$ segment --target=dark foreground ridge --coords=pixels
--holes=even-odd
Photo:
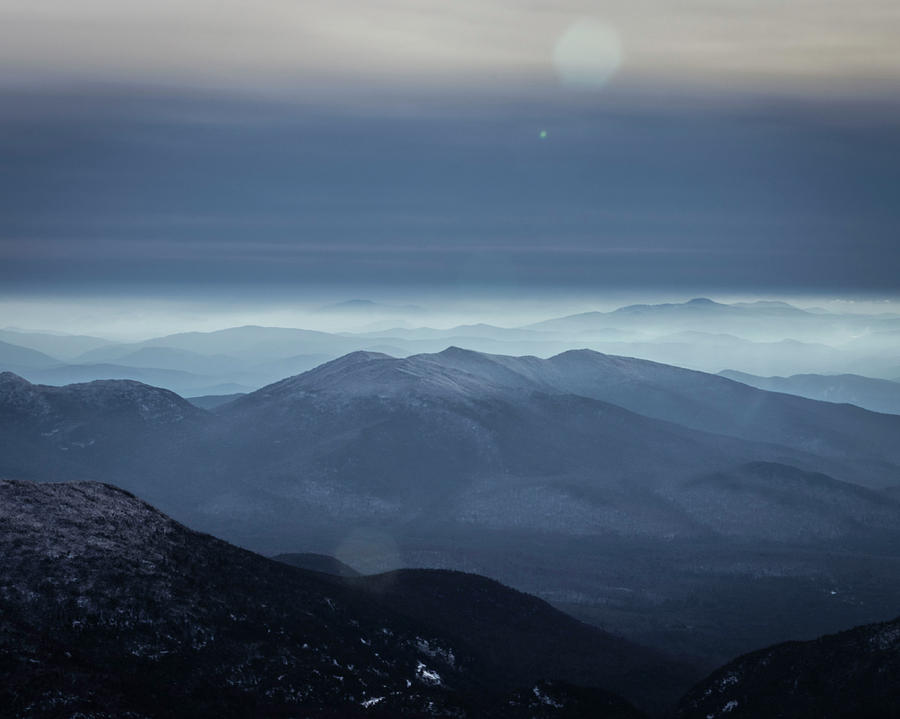
[[[476,575],[434,570],[403,570],[374,576],[344,577],[296,568],[260,556],[183,527],[127,492],[99,483],[40,484],[0,480],[0,716],[5,717],[336,717],[637,718],[645,715],[610,690],[624,694],[658,715],[685,675],[660,656],[577,621],[537,599]],[[748,654],[721,668],[686,694],[675,712],[676,719],[754,717],[826,719],[900,716],[900,623],[898,619],[804,642],[791,642]]]
[[[504,617],[496,634],[460,642],[445,620],[430,622],[411,611],[416,575],[358,580],[339,578],[287,566],[187,529],[124,491],[99,483],[38,484],[0,480],[0,715],[13,717],[211,717],[276,716],[639,717],[642,713],[609,691],[571,686],[551,656],[540,657],[546,642],[534,651],[536,667],[503,666],[511,651],[524,651],[527,633],[513,647],[502,646],[518,624],[530,625],[522,610],[563,616],[543,603],[487,581],[454,573],[437,573],[434,584],[445,596],[442,604],[432,592],[432,608],[459,612],[466,605],[471,582]],[[624,652],[632,644],[607,636],[585,666],[614,666],[616,658],[601,655],[612,647]],[[569,619],[573,627],[603,634]],[[549,681],[532,678],[543,668]],[[502,604],[507,595],[516,598],[505,610]],[[595,685],[603,685],[606,678],[597,674]],[[549,628],[559,629],[558,616]]]
[[[680,703],[677,719],[746,719],[762,717],[773,719],[828,719],[832,718],[879,719],[900,717],[900,618],[889,622],[867,625],[807,642],[788,642],[743,656],[721,668],[692,690]]]

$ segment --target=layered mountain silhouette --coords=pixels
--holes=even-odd
[[[354,351],[377,351],[399,356],[438,352],[450,344],[496,354],[548,357],[579,346],[614,355],[626,355],[714,373],[729,368],[758,375],[854,373],[890,379],[900,374],[897,358],[900,317],[881,314],[865,315],[801,309],[783,302],[720,303],[700,298],[683,303],[627,306],[612,312],[590,312],[547,320],[523,327],[503,327],[482,323],[441,328],[422,326],[395,326],[386,317],[374,324],[370,302],[339,303],[339,311],[328,314],[330,324],[346,319],[357,332],[324,332],[285,327],[242,326],[213,331],[170,334],[134,342],[115,342],[94,337],[5,330],[0,333],[0,369],[15,372],[35,383],[62,384],[112,378],[132,379],[164,387],[188,396],[251,391]],[[397,306],[397,319],[422,321],[418,308]]]
[[[350,351],[359,345],[354,339],[324,332],[290,328],[253,326],[243,326],[208,332],[188,332],[162,336],[141,342],[100,347],[85,353],[78,358],[83,362],[113,361],[151,351],[162,352],[171,357],[177,354],[214,356],[219,355],[234,358],[250,357],[261,362],[275,358],[281,358],[299,354],[314,354],[320,352]]]
[[[197,396],[187,398],[189,402],[202,409],[211,410],[245,395],[245,393],[235,393],[233,394],[225,394]]]
[[[732,370],[727,370],[719,373],[723,376],[748,385],[769,391],[786,393],[823,401],[852,404],[877,412],[900,414],[900,383],[891,380],[877,379],[850,374],[830,375],[805,374],[786,377],[762,377]]]
[[[474,570],[549,599],[579,616],[673,651],[699,655],[708,665],[776,640],[807,637],[891,615],[900,599],[900,503],[884,490],[900,477],[900,417],[764,391],[720,377],[639,360],[573,350],[546,360],[490,355],[452,348],[440,353],[399,359],[372,352],[354,353],[204,412],[168,392],[133,383],[94,383],[62,388],[39,387],[7,374],[0,388],[0,470],[5,476],[52,480],[86,479],[113,482],[156,504],[179,520],[265,553],[308,551],[333,554],[365,572],[419,566]],[[728,608],[736,594],[744,603],[744,622]],[[797,620],[784,607],[817,606]]]
[[[39,351],[2,341],[0,341],[0,366],[4,367],[43,368],[50,367],[59,364],[57,360]]]
[[[401,574],[350,580],[286,566],[185,528],[125,491],[98,483],[39,484],[0,480],[0,715],[185,717],[274,716],[640,717],[640,713],[608,688],[624,689],[643,705],[661,710],[688,675],[658,655],[571,619],[541,602],[485,579],[457,573],[405,571]],[[572,686],[571,679],[588,679],[589,687]]]
[[[249,386],[227,382],[219,382],[216,378],[182,370],[138,367],[107,363],[95,364],[60,365],[38,369],[20,370],[33,383],[57,386],[95,381],[99,379],[115,379],[130,380],[170,389],[188,395],[199,393],[209,393],[246,392]]]
[[[663,326],[679,330],[697,330],[707,332],[726,332],[740,335],[748,339],[770,339],[774,325],[786,336],[801,340],[822,334],[824,327],[831,331],[853,327],[862,321],[869,331],[886,332],[898,329],[900,319],[895,316],[877,315],[871,316],[849,315],[804,310],[785,302],[771,301],[727,304],[700,297],[681,303],[641,304],[626,306],[610,312],[587,312],[549,320],[530,325],[532,329],[569,332],[576,331],[587,333],[606,328],[626,328],[632,331]]]
[[[114,344],[111,341],[91,336],[66,334],[62,333],[37,332],[18,329],[5,328],[0,330],[0,341],[39,351],[55,358],[70,360],[79,356],[84,353],[105,345]]]

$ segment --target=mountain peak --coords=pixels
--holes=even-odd
[[[380,364],[386,361],[399,361],[389,355],[378,352],[360,350],[349,353],[311,369],[262,388],[240,399],[238,403],[245,401],[253,402],[253,398],[275,396],[285,390],[291,395],[298,390],[302,392],[312,389],[322,389],[340,386],[347,378],[360,372],[366,372],[365,368],[373,364]]]
[[[358,350],[341,356],[320,365],[312,369],[295,376],[302,377],[318,374],[326,374],[338,370],[344,370],[351,367],[368,363],[374,361],[392,360],[397,359],[385,353],[363,350]],[[284,379],[282,382],[293,380],[294,377]]]
[[[479,357],[485,357],[484,353],[459,347],[459,346],[452,345],[437,353],[437,356],[446,357],[466,357],[470,358]]]
[[[608,356],[603,353],[586,348],[582,348],[578,349],[572,349],[559,353],[549,359],[553,359],[557,357],[603,357]]]
[[[130,380],[98,380],[59,387],[33,384],[10,372],[0,373],[0,402],[2,406],[20,411],[29,408],[33,411],[40,407],[40,416],[51,415],[58,418],[92,416],[123,412],[136,417],[149,424],[169,424],[205,414],[205,412],[169,390]]]
[[[24,386],[32,384],[22,377],[10,371],[0,371],[0,387],[7,385],[15,385]]]
[[[698,297],[681,303],[645,304],[627,305],[616,310],[611,314],[616,315],[635,315],[652,314],[663,312],[668,314],[673,313],[679,313],[685,309],[728,308],[729,306],[714,301],[708,298],[702,297]]]
[[[335,367],[346,366],[375,360],[396,359],[385,353],[363,350],[358,350],[344,355],[321,365],[321,367]]]

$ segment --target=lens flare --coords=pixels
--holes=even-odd
[[[581,19],[569,26],[556,43],[553,54],[553,60],[556,71],[563,85],[588,89],[595,89],[603,87],[615,73],[622,63],[622,46],[617,31],[605,23],[592,19]]]

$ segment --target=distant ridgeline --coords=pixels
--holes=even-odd
[[[321,308],[312,318],[353,332],[327,332],[281,327],[242,326],[207,332],[183,332],[125,344],[88,336],[0,330],[0,370],[10,370],[33,382],[57,385],[101,379],[131,379],[170,389],[188,398],[245,393],[354,351],[376,351],[398,356],[440,351],[451,345],[491,353],[547,357],[574,348],[587,348],[610,354],[641,358],[713,373],[728,369],[765,377],[816,373],[823,376],[851,373],[855,376],[816,389],[809,381],[791,382],[777,390],[829,401],[848,402],[878,411],[897,412],[897,404],[869,406],[876,387],[865,388],[871,377],[892,381],[900,377],[900,315],[839,313],[818,308],[800,309],[784,302],[766,301],[726,304],[699,298],[683,303],[630,305],[611,312],[585,312],[517,327],[503,327],[481,323],[460,325],[444,329],[422,326],[429,316],[421,307],[352,300]],[[896,392],[881,384],[881,391]]]

